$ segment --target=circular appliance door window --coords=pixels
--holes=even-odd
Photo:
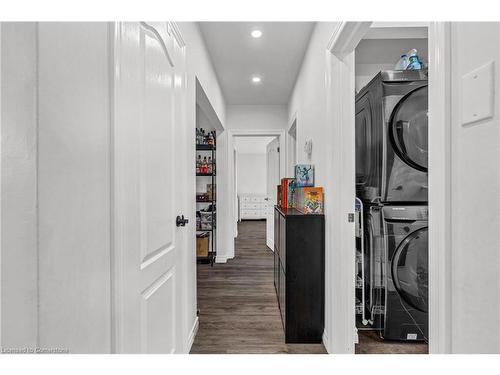
[[[398,104],[393,113],[391,121],[391,138],[395,151],[402,160],[417,170],[427,171],[428,161],[428,89],[426,85],[406,95]]]
[[[423,312],[428,312],[428,228],[424,227],[415,231],[410,234],[401,242],[396,251],[392,263],[392,274],[395,287],[400,296],[407,304],[416,309]]]

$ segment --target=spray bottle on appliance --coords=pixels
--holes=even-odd
[[[423,65],[418,56],[418,53],[416,49],[413,49],[408,52],[408,65],[406,69],[409,70],[419,70],[423,68]]]
[[[401,56],[401,57],[394,67],[394,70],[406,70],[409,62],[406,54],[402,55]]]

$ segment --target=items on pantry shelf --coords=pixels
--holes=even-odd
[[[323,214],[324,210],[324,196],[322,187],[301,187],[295,189],[294,204],[295,208],[300,211],[307,214]]]
[[[283,178],[281,181],[281,207],[285,208],[289,208],[293,207],[293,194],[295,187],[295,178]]]
[[[216,134],[215,129],[214,131],[204,132],[206,131],[202,128],[196,128],[196,144],[199,145],[210,145],[215,146]]]
[[[198,234],[197,235],[197,256],[200,257],[208,257],[209,247],[209,239],[210,233],[208,232],[203,232]]]
[[[201,211],[197,211],[196,216],[197,230],[211,230],[212,228],[212,215],[213,217],[213,223],[215,228],[216,214],[215,212],[209,211],[199,210]]]
[[[211,199],[208,193],[197,193],[196,196],[196,200],[199,202],[207,202],[211,200]]]
[[[215,173],[215,160],[214,160],[209,156],[204,156],[202,160],[202,155],[198,155],[196,162],[196,173],[199,174],[210,174]]]
[[[296,185],[297,187],[301,187],[314,186],[314,166],[309,164],[299,164],[295,166],[295,173]]]
[[[215,184],[207,184],[207,194],[210,200],[216,200],[216,188]]]

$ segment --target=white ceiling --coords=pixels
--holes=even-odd
[[[225,97],[227,104],[287,104],[292,91],[314,26],[314,22],[200,22],[200,27]],[[263,78],[261,84],[252,84],[251,78],[255,73]],[[250,34],[253,29],[260,29],[263,34],[261,38],[253,38]]]
[[[266,153],[266,148],[269,143],[277,137],[271,136],[236,136],[234,139],[234,147],[237,153]]]

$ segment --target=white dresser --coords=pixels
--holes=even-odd
[[[267,209],[268,207],[265,195],[241,195],[238,197],[239,201],[239,220],[258,219],[266,219],[267,215]]]

